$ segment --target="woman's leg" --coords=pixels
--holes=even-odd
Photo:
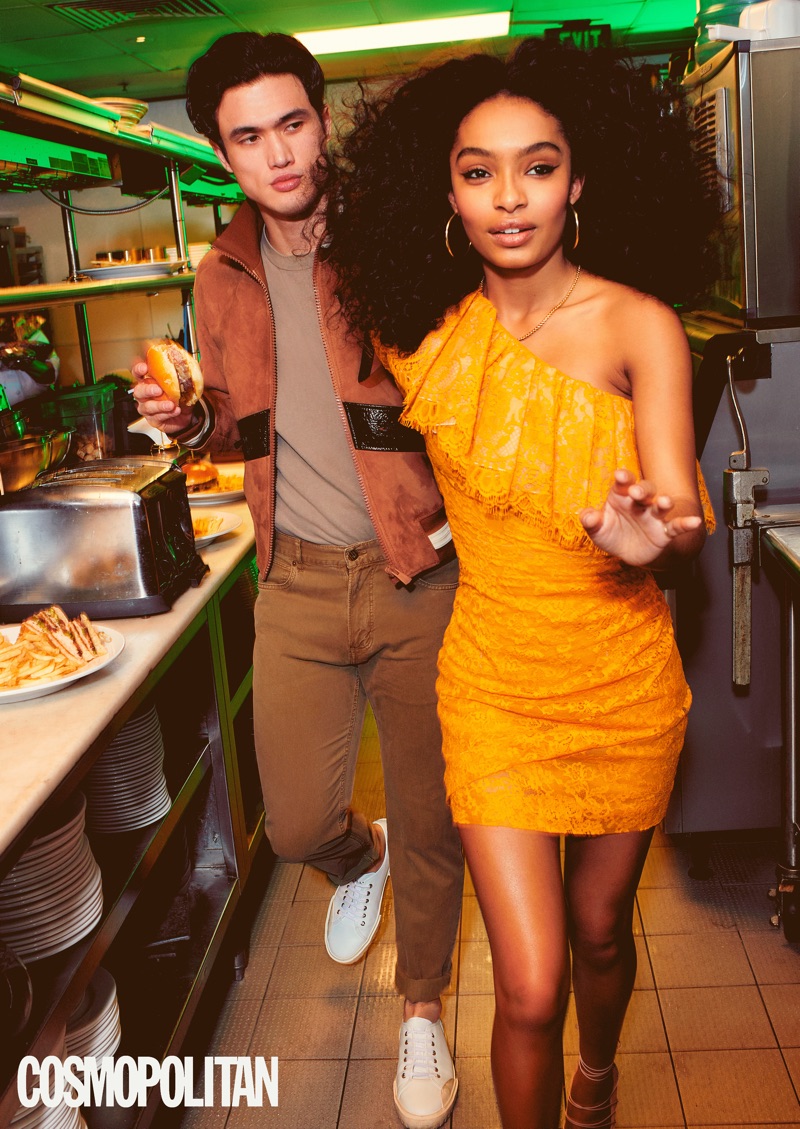
[[[564,879],[572,960],[572,976],[580,1038],[580,1056],[590,1071],[601,1071],[613,1063],[624,1018],[633,988],[636,970],[636,953],[632,924],[635,892],[653,833],[651,830],[591,837],[566,837]],[[600,1105],[608,1099],[614,1084],[611,1072],[594,1082],[580,1070],[572,1081],[571,1097],[584,1108]],[[609,1109],[607,1105],[593,1114],[574,1110],[574,1123],[610,1125]]]
[[[564,898],[557,836],[505,828],[462,825],[459,829],[491,945],[496,999],[496,1008],[492,1039],[492,1069],[503,1129],[557,1129],[563,1076],[561,1041],[569,980],[569,966]]]

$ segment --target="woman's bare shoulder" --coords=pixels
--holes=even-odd
[[[625,318],[645,319],[652,324],[676,327],[680,327],[680,320],[674,310],[659,299],[624,284],[589,274],[587,280],[591,287],[591,295],[598,304],[602,306],[604,315]]]
[[[674,309],[657,298],[620,283],[592,276],[591,281],[596,315],[604,324],[608,333],[619,342],[625,342],[625,352],[662,347],[681,348],[686,347],[686,337],[681,321]]]

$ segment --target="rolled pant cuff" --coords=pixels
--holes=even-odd
[[[435,1000],[444,992],[451,982],[452,969],[442,976],[432,979],[411,979],[397,968],[395,974],[395,982],[398,992],[412,1003],[420,1003]]]
[[[351,866],[348,871],[341,876],[328,872],[330,878],[337,885],[341,886],[349,883],[359,878],[373,867],[380,860],[380,848],[373,847],[372,849],[367,849],[364,854],[355,865]]]

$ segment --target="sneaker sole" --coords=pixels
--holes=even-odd
[[[415,1115],[408,1112],[399,1102],[397,1094],[397,1083],[395,1079],[393,1086],[393,1093],[396,1110],[405,1129],[439,1129],[449,1117],[455,1103],[458,1091],[458,1082],[456,1078],[454,1087],[447,1106],[435,1114],[425,1115]]]
[[[329,948],[327,935],[333,909],[333,899],[331,899],[326,917],[324,940],[326,951],[333,961],[342,965],[350,965],[356,963],[363,957],[373,940],[382,920],[382,903],[389,874],[388,870],[380,894],[380,908],[374,924],[369,934],[355,954],[346,960],[333,954]]]

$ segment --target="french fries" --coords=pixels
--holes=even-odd
[[[240,471],[239,473],[220,473],[218,484],[214,492],[230,492],[243,490],[243,475]]]
[[[24,620],[16,641],[11,643],[0,633],[0,690],[19,689],[41,681],[59,678],[72,673],[106,652],[101,635],[84,613],[70,620],[59,606],[53,605]]]
[[[192,520],[194,535],[196,539],[207,536],[217,532],[223,524],[223,518],[219,517],[205,517],[192,515]]]

